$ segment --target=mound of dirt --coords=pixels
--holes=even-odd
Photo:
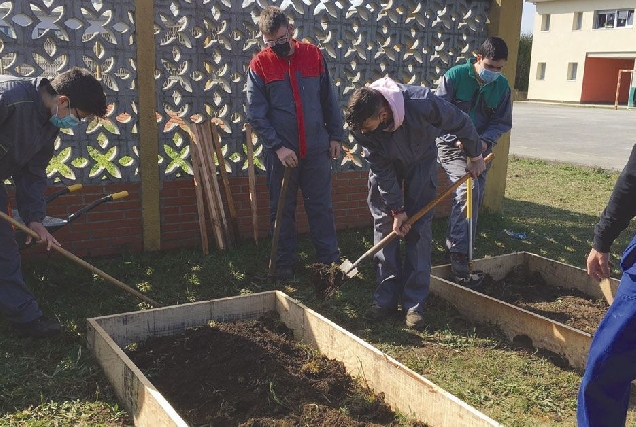
[[[370,426],[425,425],[421,423],[402,424],[385,402],[382,394],[376,395],[347,374],[341,362],[330,360],[308,347],[294,341],[292,331],[279,321],[277,313],[271,313],[255,321],[221,322],[190,330],[181,335],[164,337],[153,337],[128,349],[127,354],[178,412],[190,425],[237,426]]]
[[[528,272],[524,265],[512,270],[504,279],[497,281],[486,275],[482,284],[477,291],[495,298],[504,301],[593,335],[609,306],[604,299],[595,299],[578,290],[547,284],[539,272]]]

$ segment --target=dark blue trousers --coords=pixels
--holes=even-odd
[[[636,377],[636,235],[625,251],[621,261],[623,275],[614,300],[594,335],[588,356],[587,363],[578,394],[577,420],[579,427],[594,426],[612,427],[625,425],[631,387],[631,383]]]
[[[36,319],[42,315],[34,296],[28,289],[23,279],[21,268],[21,258],[12,225],[0,219],[0,311],[10,322],[17,323],[29,322]],[[0,182],[0,208],[4,213],[8,213],[8,195],[4,184]]]
[[[331,160],[327,152],[299,160],[299,165],[291,170],[290,179],[287,190],[281,223],[278,247],[277,266],[282,267],[292,267],[296,257],[295,251],[297,244],[296,215],[298,189],[301,190],[305,209],[308,219],[311,239],[314,245],[318,262],[329,264],[338,261],[340,255],[337,241],[336,232],[331,196]],[[270,224],[273,231],[275,222],[282,181],[285,170],[275,152],[267,151],[265,155],[265,161],[270,208]]]
[[[446,236],[446,247],[449,252],[453,252],[462,253],[468,256],[469,250],[469,245],[468,228],[466,212],[467,204],[467,182],[457,188],[454,193]],[[452,184],[460,180],[466,173],[467,158],[465,153],[456,148],[438,142],[438,159]],[[479,209],[483,201],[486,184],[487,173],[491,165],[489,163],[486,170],[478,177],[473,179],[473,199],[472,234],[475,238]]]
[[[404,237],[406,253],[404,262],[400,253],[400,239],[395,239],[375,254],[377,287],[374,296],[374,304],[392,310],[396,309],[400,301],[404,313],[410,310],[422,313],[424,301],[429,293],[431,265],[433,209],[413,224],[409,233]],[[437,165],[434,159],[416,164],[404,177],[397,177],[404,181],[404,201],[407,215],[411,217],[435,197],[437,182]],[[392,232],[393,219],[380,193],[374,174],[370,171],[368,204],[374,220],[374,245]]]

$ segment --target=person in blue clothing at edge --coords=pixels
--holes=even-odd
[[[400,299],[407,328],[424,328],[423,305],[428,294],[430,282],[432,239],[432,209],[410,227],[403,223],[435,198],[437,182],[437,151],[435,140],[442,132],[455,134],[463,141],[464,149],[472,161],[464,167],[476,178],[485,168],[479,136],[469,117],[459,109],[433,94],[428,88],[397,83],[387,76],[357,90],[351,95],[345,113],[345,119],[355,139],[364,149],[364,155],[370,166],[367,201],[374,221],[374,240],[375,244],[393,231],[405,239],[406,258],[402,266],[399,240],[395,239],[375,254],[377,284],[371,308],[364,315],[369,321],[378,321],[396,313]]]
[[[436,90],[436,95],[453,104],[469,115],[478,131],[481,141],[481,147],[484,157],[491,152],[500,137],[512,128],[512,111],[511,92],[507,79],[500,73],[508,59],[508,49],[505,41],[497,37],[488,37],[477,50],[476,58],[470,59],[467,63],[455,66],[446,72]],[[468,266],[469,240],[466,216],[467,183],[463,183],[454,193],[446,236],[446,246],[450,260],[452,273],[455,278],[460,280],[468,277]],[[439,161],[451,182],[455,183],[465,174],[466,156],[461,138],[451,133],[440,137],[437,141]],[[485,172],[473,181],[473,196],[472,235],[476,237],[476,230],[479,208],[483,201],[489,164]]]
[[[106,99],[102,85],[85,69],[73,68],[60,74],[50,81],[45,78],[24,78],[5,75],[0,76],[0,208],[4,213],[9,214],[9,199],[5,184],[6,179],[12,179],[15,186],[17,208],[21,218],[28,227],[39,235],[39,240],[47,245],[47,250],[59,243],[42,224],[45,214],[44,192],[47,186],[46,168],[54,153],[54,144],[61,128],[74,128],[82,120],[106,114]],[[57,320],[44,316],[34,296],[27,287],[23,279],[19,247],[12,225],[0,220],[0,311],[10,323],[11,327],[20,336],[45,337],[60,333],[61,325]],[[25,243],[30,243],[32,238],[28,236]]]
[[[297,193],[300,187],[309,224],[310,233],[318,262],[329,265],[338,261],[340,256],[337,239],[331,196],[331,160],[339,157],[341,150],[340,142],[344,133],[342,111],[336,99],[331,79],[322,53],[316,46],[292,38],[294,27],[279,7],[269,6],[264,9],[259,19],[259,28],[266,46],[250,61],[247,83],[247,120],[254,129],[263,145],[270,207],[270,223],[273,230],[283,175],[286,168],[292,168],[287,189],[278,245],[276,277],[280,280],[288,280],[294,277],[295,248],[297,244],[296,219]]]
[[[621,259],[622,277],[613,302],[595,332],[588,355],[587,363],[578,394],[577,419],[579,427],[616,427],[625,425],[630,396],[631,384],[636,378],[636,236],[634,236],[623,253]],[[607,205],[594,229],[593,245],[587,259],[587,272],[593,278],[599,281],[610,276],[609,254],[612,243],[629,224],[636,215],[636,144],[627,162],[616,183]]]

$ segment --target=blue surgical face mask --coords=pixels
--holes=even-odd
[[[487,84],[495,80],[499,77],[500,73],[488,70],[487,70],[484,66],[479,73],[479,77]]]
[[[80,124],[80,120],[76,116],[69,112],[70,113],[66,116],[62,118],[58,117],[59,104],[56,108],[56,114],[49,119],[51,123],[55,126],[59,128],[73,128]]]

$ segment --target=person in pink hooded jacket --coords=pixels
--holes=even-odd
[[[485,168],[479,136],[469,116],[456,107],[433,94],[428,88],[397,83],[387,76],[355,91],[350,98],[346,111],[346,121],[355,139],[364,149],[365,157],[370,165],[368,203],[374,222],[374,240],[376,244],[393,231],[405,239],[406,259],[401,261],[399,240],[394,240],[375,254],[377,284],[373,304],[364,317],[374,322],[396,313],[400,302],[407,327],[420,329],[424,326],[423,305],[428,293],[430,281],[432,236],[431,222],[433,217],[432,209],[410,227],[404,224],[408,218],[420,210],[435,197],[437,182],[437,156],[436,139],[440,133],[451,133],[461,138],[466,153],[472,159],[467,170],[474,176],[478,176]]]

